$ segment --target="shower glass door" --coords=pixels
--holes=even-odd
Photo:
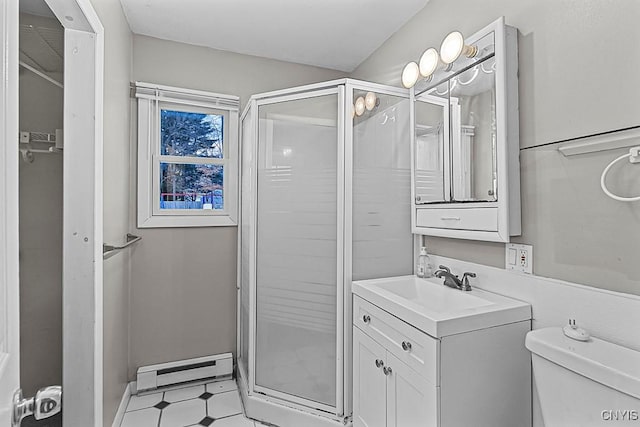
[[[341,411],[343,363],[342,324],[343,284],[343,231],[342,227],[344,187],[343,156],[342,108],[343,88],[336,88],[283,96],[258,101],[258,120],[255,301],[254,391],[335,414]]]

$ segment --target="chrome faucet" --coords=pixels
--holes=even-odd
[[[469,272],[464,272],[462,280],[456,275],[452,274],[449,268],[443,265],[440,265],[438,270],[435,272],[435,276],[439,278],[444,278],[444,285],[452,288],[467,291],[471,291],[472,289],[469,283],[469,277],[475,278],[477,274]]]

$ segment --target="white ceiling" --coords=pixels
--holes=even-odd
[[[388,38],[421,9],[429,0],[121,0],[129,25],[134,33],[170,40],[246,54],[324,67],[348,72],[352,71]]]

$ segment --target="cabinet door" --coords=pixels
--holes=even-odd
[[[356,327],[353,328],[353,427],[386,427],[386,378],[383,372],[383,365],[385,362],[386,350]]]
[[[439,423],[439,415],[438,411],[439,403],[439,389],[434,385],[430,383],[407,365],[391,354],[387,352],[387,363],[386,367],[387,377],[387,427],[437,427]]]

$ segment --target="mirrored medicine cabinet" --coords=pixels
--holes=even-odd
[[[414,129],[412,144],[412,231],[417,234],[476,240],[508,242],[511,236],[520,234],[520,192],[517,59],[517,30],[505,25],[501,18],[464,41],[466,45],[477,47],[477,53],[473,58],[461,57],[447,67],[441,67],[427,80],[418,81],[412,90],[413,105],[412,124]]]

